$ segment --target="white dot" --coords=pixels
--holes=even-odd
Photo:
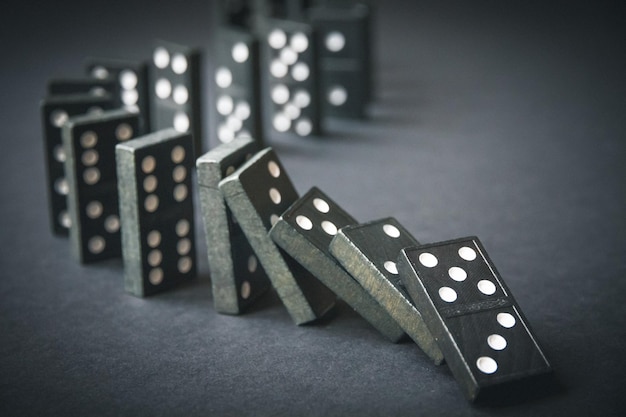
[[[226,121],[226,124],[230,130],[234,132],[238,132],[242,127],[243,125],[242,121],[235,116],[233,115],[229,115]]]
[[[162,99],[166,99],[170,96],[172,89],[172,87],[170,81],[164,78],[158,79],[155,85],[155,92],[157,96],[158,97]]]
[[[58,220],[61,226],[62,226],[66,228],[70,228],[72,223],[69,214],[66,210],[62,210],[59,214]]]
[[[173,93],[173,98],[174,102],[180,105],[181,105],[185,104],[188,100],[189,96],[188,89],[183,85],[178,85],[174,88]]]
[[[466,271],[459,267],[451,267],[448,271],[448,275],[454,280],[458,282],[462,282],[463,281],[467,278],[467,274]]]
[[[239,101],[235,107],[234,112],[234,113],[237,118],[241,120],[246,120],[250,117],[251,113],[251,109],[249,104],[245,101],[240,101],[240,103]]]
[[[155,286],[160,284],[163,280],[164,274],[163,275],[163,270],[160,268],[153,268],[149,273],[149,274],[148,278],[150,283]]]
[[[93,147],[97,144],[98,138],[97,134],[95,132],[91,131],[86,131],[81,135],[80,140],[81,146],[84,148],[89,148]]]
[[[279,105],[285,104],[289,100],[290,94],[289,89],[283,84],[278,84],[272,88],[271,95],[272,101]]]
[[[292,35],[290,42],[290,46],[295,52],[301,53],[307,50],[309,45],[309,41],[307,36],[301,32],[297,32]]]
[[[143,183],[143,187],[146,192],[151,193],[155,191],[157,187],[158,183],[157,178],[153,175],[149,175],[144,179]]]
[[[284,110],[284,114],[292,120],[294,120],[301,116],[301,110],[299,107],[292,103],[287,103],[284,107],[283,112]]]
[[[182,256],[186,255],[190,252],[191,248],[191,243],[190,239],[186,238],[182,238],[177,244],[177,250],[178,254]]]
[[[69,118],[68,113],[63,110],[54,110],[50,115],[50,120],[53,125],[60,128],[68,119]]]
[[[282,113],[279,113],[274,116],[273,122],[273,126],[276,131],[280,132],[284,132],[288,131],[291,126],[291,121],[286,115]]]
[[[177,74],[181,74],[185,73],[188,67],[188,62],[185,56],[181,54],[176,54],[172,57],[172,61],[171,63],[173,72]]]
[[[190,257],[186,256],[181,258],[180,258],[178,262],[178,271],[184,274],[187,273],[191,270],[192,266],[192,261]]]
[[[495,373],[498,367],[497,362],[493,359],[490,357],[485,356],[478,358],[478,359],[476,363],[477,368],[482,372],[486,374],[491,374]]]
[[[298,135],[303,136],[307,136],[311,134],[313,127],[312,123],[309,119],[305,118],[304,118],[297,121],[295,126],[295,130]]]
[[[321,222],[321,225],[322,229],[328,234],[332,236],[336,235],[337,233],[337,229],[336,225],[329,221],[325,220]]]
[[[184,165],[179,165],[174,168],[172,175],[174,181],[178,183],[183,181],[186,177],[187,171]]]
[[[241,296],[243,299],[247,299],[250,297],[251,293],[251,286],[249,282],[247,281],[243,281],[240,292],[241,292]]]
[[[112,233],[119,231],[120,227],[120,220],[118,216],[113,214],[113,215],[108,216],[105,220],[104,227],[107,232]]]
[[[504,312],[506,313],[498,313],[496,317],[497,320],[500,325],[506,328],[511,328],[516,325],[516,320],[514,316],[509,313]]]
[[[270,223],[272,226],[276,224],[278,222],[279,218],[279,216],[275,214],[272,214],[270,217]]]
[[[223,143],[228,143],[235,139],[234,133],[229,128],[226,124],[221,124],[218,128],[218,139]]]
[[[170,61],[170,57],[169,53],[165,48],[161,47],[157,47],[154,51],[153,56],[153,60],[156,67],[162,69],[166,68],[168,66]]]
[[[268,164],[268,170],[271,176],[275,178],[278,178],[280,175],[280,168],[278,164],[274,161],[269,161]]]
[[[258,264],[257,258],[253,255],[250,255],[248,259],[248,270],[250,273],[254,273],[257,270]]]
[[[307,217],[303,215],[298,215],[296,218],[296,222],[298,226],[305,230],[311,230],[313,227],[311,220]]]
[[[294,93],[294,97],[293,101],[297,106],[301,108],[305,108],[308,107],[311,101],[311,97],[309,93],[307,91],[303,90],[298,90]]]
[[[248,59],[249,55],[249,49],[248,47],[245,43],[241,42],[237,42],[233,47],[231,52],[233,60],[239,63],[243,63],[244,62]]]
[[[491,281],[487,280],[482,280],[477,283],[477,286],[480,292],[486,295],[493,295],[496,291],[496,287]]]
[[[391,261],[385,261],[384,265],[383,265],[386,270],[392,274],[397,275],[398,273],[397,266],[395,262]]]
[[[94,66],[91,71],[93,77],[100,79],[105,79],[109,77],[109,72],[105,67],[101,66]]]
[[[189,129],[190,125],[190,121],[188,115],[184,112],[180,111],[175,114],[173,121],[173,127],[179,132],[187,132]]]
[[[101,107],[97,106],[92,106],[94,107],[90,107],[87,112],[89,114],[100,114],[104,111],[103,110]]]
[[[172,149],[170,157],[171,157],[172,162],[178,164],[184,161],[186,154],[186,152],[183,146],[177,145]]]
[[[147,242],[150,247],[154,248],[158,246],[160,246],[159,245],[161,241],[161,234],[158,230],[153,230],[147,234]]]
[[[299,82],[302,82],[309,78],[310,72],[309,68],[307,64],[302,62],[299,62],[292,67],[291,72],[293,79]]]
[[[162,253],[159,249],[154,249],[148,253],[147,260],[148,264],[153,267],[155,267],[159,265],[162,261]]]
[[[476,259],[476,253],[472,248],[468,247],[464,246],[466,247],[461,247],[458,251],[459,256],[463,259],[467,261],[472,261]]]
[[[492,334],[487,338],[487,342],[490,347],[495,350],[499,351],[505,349],[507,345],[507,342],[505,338],[500,335],[496,334]]]
[[[83,179],[85,183],[89,185],[93,185],[97,183],[100,179],[100,172],[98,168],[93,167],[86,169],[83,173]]]
[[[298,57],[298,55],[294,50],[289,47],[285,47],[285,48],[281,50],[279,57],[280,61],[286,65],[288,66],[293,64],[297,61]]]
[[[139,95],[137,90],[125,90],[121,92],[121,94],[122,102],[127,106],[131,106],[137,104],[137,103],[139,99]]]
[[[225,174],[224,176],[228,176],[235,172],[235,167],[231,165],[226,169]],[[233,218],[234,220],[234,217]]]
[[[64,149],[62,145],[56,145],[53,150],[54,158],[59,162],[65,162],[66,158],[66,154]]]
[[[88,149],[90,150],[86,150],[81,156],[81,159],[82,163],[86,166],[91,166],[96,165],[99,159],[99,155],[97,151],[93,149]]]
[[[183,237],[185,236],[189,233],[190,229],[190,225],[189,221],[185,219],[180,219],[177,223],[175,227],[177,236],[179,237]]]
[[[384,226],[383,224],[383,229],[384,233],[390,237],[395,238],[401,237],[400,236],[400,232],[398,228],[390,224],[385,224]]]
[[[288,66],[284,64],[284,63],[277,59],[276,59],[271,62],[270,67],[270,72],[273,77],[278,78],[283,78],[288,72]]]
[[[183,201],[187,198],[188,192],[187,186],[184,184],[178,184],[174,189],[173,194],[174,198],[177,202],[181,202]]]
[[[222,88],[226,88],[230,86],[232,82],[232,74],[230,70],[224,67],[219,67],[216,72],[215,79],[217,85]]]
[[[420,263],[424,266],[430,268],[434,267],[438,264],[438,260],[433,254],[426,252],[420,254],[418,258]]]
[[[325,45],[328,50],[332,52],[337,52],[341,51],[344,47],[346,42],[345,37],[341,32],[335,31],[331,31],[333,32],[328,33],[325,39]]]
[[[120,72],[119,77],[119,82],[123,89],[127,90],[131,90],[135,89],[138,83],[138,79],[135,72],[127,69]]]
[[[324,213],[328,213],[330,209],[330,207],[328,203],[324,200],[320,198],[315,198],[313,201],[313,205],[319,212]]]
[[[347,100],[348,96],[346,89],[340,86],[333,86],[328,93],[327,99],[330,104],[334,106],[340,106],[344,104]]]
[[[270,198],[274,204],[278,204],[281,202],[282,198],[280,192],[275,188],[270,188],[269,193]]]
[[[157,196],[153,194],[149,194],[144,201],[144,206],[145,210],[149,212],[153,212],[156,211],[159,205],[159,200]]]
[[[115,135],[118,140],[121,141],[125,141],[131,138],[133,134],[133,129],[130,125],[126,123],[121,123],[123,124],[118,125],[115,131]]]
[[[285,46],[287,39],[285,32],[279,29],[274,29],[268,36],[268,43],[271,47],[275,49],[279,49]]]
[[[106,243],[105,239],[100,236],[95,236],[91,238],[90,238],[88,242],[88,248],[90,252],[94,254],[98,254],[100,253],[105,249]]]
[[[103,205],[98,201],[91,201],[86,207],[86,214],[89,218],[93,219],[97,219],[98,218],[102,215],[103,211]]]
[[[66,178],[62,177],[57,179],[54,184],[54,187],[57,193],[61,195],[67,195],[69,192],[69,186],[67,181]]]
[[[155,170],[156,164],[156,160],[153,156],[149,155],[142,159],[141,166],[143,172],[147,174],[150,173]]]
[[[457,297],[457,294],[455,290],[449,287],[441,287],[438,292],[440,297],[443,301],[451,303],[452,302],[456,301]]]
[[[233,110],[234,105],[231,97],[227,95],[223,95],[218,98],[217,103],[217,110],[221,115],[226,116],[230,115]]]
[[[95,96],[103,96],[106,94],[106,90],[104,88],[100,87],[94,87],[88,92],[91,94]]]

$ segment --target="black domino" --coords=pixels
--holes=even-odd
[[[258,142],[250,138],[238,138],[231,142],[219,145],[196,160],[200,200],[207,244],[208,261],[211,279],[214,307],[218,312],[228,314],[239,314],[245,311],[256,299],[270,288],[270,282],[263,268],[231,211],[226,205],[221,191],[218,186],[220,181],[232,173],[259,150]]]
[[[233,173],[221,181],[219,185],[227,203],[240,225],[283,303],[296,324],[304,324],[315,320],[323,316],[334,306],[336,298],[334,294],[286,253],[278,248],[268,235],[268,231],[286,209],[298,199],[298,195],[283,167],[271,148],[266,148],[255,155]]]
[[[192,139],[191,134],[178,132],[171,127],[115,146],[121,223],[125,289],[136,296],[144,296],[164,290],[195,277],[196,271],[194,216],[191,182],[191,170],[194,164]]]
[[[150,109],[151,113],[150,126],[153,131],[165,129],[172,127],[179,132],[191,132],[194,139],[194,149],[197,155],[202,154],[202,122],[200,74],[200,51],[186,46],[164,41],[158,41],[153,51],[151,70],[152,90]]]
[[[70,95],[54,96],[41,100],[41,110],[45,156],[47,172],[47,184],[49,203],[50,224],[53,233],[57,235],[68,236],[71,225],[71,219],[68,211],[67,198],[69,191],[69,185],[65,176],[65,169],[64,165],[67,154],[62,142],[61,129],[64,123],[68,121],[69,117],[89,113],[93,114],[116,107],[115,99],[109,95],[79,94],[81,95]]]
[[[270,236],[281,248],[296,260],[391,341],[397,342],[405,335],[404,331],[385,310],[330,254],[329,245],[339,228],[357,223],[357,221],[320,190],[314,187],[285,211],[271,229]]]
[[[410,299],[399,277],[396,265],[397,256],[402,248],[417,244],[416,239],[393,218],[387,218],[370,222],[341,228],[331,242],[330,247],[330,252],[341,264],[378,302],[431,359],[437,364],[443,362],[443,355],[419,311]]]
[[[485,391],[503,384],[551,371],[551,367],[530,328],[520,308],[477,237],[459,239],[404,249],[399,258],[399,270],[406,287],[436,338],[450,368],[468,399],[473,400]]]
[[[48,96],[59,96],[68,95],[87,94],[95,96],[111,96],[115,101],[117,105],[121,105],[120,91],[118,83],[111,79],[97,79],[86,77],[84,78],[54,78],[48,80],[46,89]]]

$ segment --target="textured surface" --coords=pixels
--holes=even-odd
[[[79,74],[87,54],[132,59],[151,56],[152,38],[159,37],[189,44],[209,42],[207,0],[167,3],[131,0],[123,2],[39,2],[8,0],[0,16],[3,44],[0,172],[0,415],[65,416],[111,415],[182,416],[349,416],[520,416],[625,415],[624,385],[626,340],[626,258],[626,163],[624,13],[618,6],[541,1],[404,2],[380,1],[376,38],[377,100],[368,123],[328,123],[329,139],[270,141],[300,193],[317,184],[358,220],[394,216],[423,243],[478,234],[528,318],[554,368],[558,384],[539,396],[505,406],[471,406],[445,366],[434,366],[412,343],[390,344],[344,304],[332,321],[305,327],[295,327],[277,298],[269,296],[244,317],[223,316],[213,311],[206,262],[200,265],[200,279],[175,291],[142,300],[124,293],[121,263],[118,259],[84,268],[71,259],[67,240],[50,236],[47,217],[44,158],[37,104],[44,91],[46,77]]]

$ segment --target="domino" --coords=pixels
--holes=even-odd
[[[115,100],[109,95],[97,95],[81,94],[77,95],[54,96],[43,99],[40,104],[41,111],[47,179],[50,223],[53,234],[63,236],[69,235],[71,220],[68,210],[67,197],[70,190],[66,176],[64,164],[67,158],[67,154],[62,142],[61,127],[70,117],[87,113],[95,114],[116,106]]]
[[[219,183],[219,188],[265,271],[294,322],[299,325],[313,321],[325,315],[335,304],[335,295],[287,254],[279,249],[268,235],[268,231],[286,209],[298,199],[298,195],[283,167],[271,148],[266,148],[256,154],[239,168]]]
[[[150,111],[149,107],[150,97],[149,93],[150,91],[148,73],[148,66],[147,62],[137,62],[111,59],[91,58],[86,61],[85,66],[87,74],[93,78],[101,80],[112,80],[116,83],[121,103],[128,110],[138,111],[140,115],[141,128],[144,133],[150,131],[149,120]]]
[[[179,132],[191,132],[194,139],[194,152],[198,155],[202,153],[202,138],[200,68],[200,51],[185,46],[163,41],[158,41],[154,49],[151,70],[153,89],[152,100],[150,104],[151,114],[150,126],[154,132],[172,127]]]
[[[371,81],[370,66],[370,8],[362,4],[358,4],[348,8],[341,8],[334,6],[317,7],[309,10],[309,17],[312,25],[318,36],[317,49],[317,54],[319,61],[320,88],[322,92],[321,103],[321,109],[324,117],[329,116],[351,118],[364,118],[366,114],[366,109],[370,96]]]
[[[215,53],[216,62],[214,79],[215,83],[215,124],[216,128],[215,135],[220,143],[227,143],[238,137],[244,136],[253,137],[262,143],[262,121],[260,97],[259,52],[258,42],[254,36],[245,32],[226,29],[219,29],[216,36]]]
[[[120,96],[118,86],[114,80],[108,79],[78,78],[57,78],[48,80],[47,85],[47,92],[48,96],[87,94],[95,96],[104,96],[109,95],[115,100],[116,104],[120,105]]]
[[[503,384],[551,371],[551,367],[528,324],[520,308],[477,237],[468,237],[460,239],[403,249],[399,257],[398,267],[402,280],[436,339],[454,376],[468,399],[474,400],[485,391]]]
[[[406,334],[395,321],[367,291],[341,267],[329,252],[329,245],[339,228],[357,223],[357,221],[320,190],[314,187],[284,212],[270,230],[270,235],[277,244],[351,307],[387,338],[393,342],[399,341]]]
[[[264,122],[270,132],[280,134],[290,132],[302,137],[320,134],[320,118],[315,43],[312,27],[305,23],[284,20],[266,19],[264,23],[262,46],[264,53],[264,107],[265,111]]]
[[[196,263],[194,229],[194,210],[191,183],[191,170],[193,166],[193,141],[190,133],[181,133],[171,128],[116,145],[116,161],[121,224],[122,228],[122,247],[125,287],[128,292],[141,297],[165,290],[196,276]]]
[[[330,252],[337,260],[387,312],[407,334],[435,364],[440,364],[443,360],[443,355],[434,338],[418,310],[409,297],[400,279],[395,261],[401,249],[410,246],[415,246],[417,242],[414,237],[393,218],[385,218],[367,223],[342,227],[330,243]]]
[[[228,143],[220,145],[200,157],[196,162],[199,194],[207,244],[207,251],[212,287],[214,307],[218,312],[226,314],[241,314],[260,296],[270,288],[270,282],[263,268],[259,263],[253,250],[232,213],[226,205],[219,187],[219,182],[230,174],[258,151],[258,142],[250,138],[238,138]]]
[[[68,186],[68,210],[72,226],[70,230],[70,240],[73,256],[82,263],[89,263],[109,258],[121,256],[121,244],[119,211],[117,187],[117,176],[115,166],[115,144],[133,139],[139,132],[139,119],[138,114],[124,110],[113,110],[98,114],[86,115],[71,118],[62,127],[63,146],[66,151],[65,170]]]

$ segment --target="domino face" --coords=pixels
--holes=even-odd
[[[234,171],[257,152],[259,143],[249,138],[238,138],[229,143],[220,145],[202,156],[196,161],[200,200],[207,244],[208,260],[211,278],[214,306],[218,312],[228,314],[240,314],[260,296],[270,288],[270,282],[263,268],[231,211],[226,205],[221,191],[218,186],[220,181]]]
[[[153,89],[152,101],[150,105],[152,113],[150,124],[153,131],[165,129],[172,127],[177,131],[182,133],[189,131],[193,134],[195,152],[199,155],[202,151],[202,134],[200,89],[200,53],[189,47],[159,40],[154,49],[151,70],[152,71]]]
[[[329,245],[339,228],[357,223],[355,219],[351,216],[320,190],[314,187],[285,211],[270,231],[270,235],[277,244],[337,295],[341,298],[385,336],[392,341],[399,341],[404,335],[404,331],[370,294],[340,266],[330,253]]]
[[[193,166],[193,147],[191,134],[178,132],[173,129],[167,129],[116,145],[116,158],[124,266],[125,287],[128,292],[138,296],[144,296],[164,290],[196,276],[194,221],[191,181],[191,170]]]
[[[342,228],[332,240],[330,246],[330,252],[339,262],[368,292],[376,300],[419,347],[437,364],[443,362],[443,356],[431,332],[427,326],[418,310],[410,299],[399,277],[396,262],[400,250],[408,246],[415,246],[417,242],[414,237],[393,218],[386,218],[371,222]]]
[[[283,303],[296,324],[303,324],[320,318],[334,306],[335,300],[334,294],[303,268],[292,258],[278,248],[268,235],[268,231],[286,209],[298,199],[298,195],[283,167],[271,148],[266,148],[255,155],[232,174],[221,181],[219,186],[229,207],[234,214]]]
[[[137,62],[117,60],[92,58],[87,61],[85,66],[87,74],[95,79],[104,80],[112,80],[116,83],[121,103],[125,108],[131,111],[138,111],[140,115],[141,128],[144,133],[150,131],[149,120],[150,111],[149,110],[150,93],[148,74],[148,65],[144,62]]]
[[[266,78],[265,85],[265,123],[272,132],[281,133],[291,132],[303,137],[320,134],[320,121],[316,55],[312,27],[307,24],[293,21],[268,19],[262,32],[262,43],[265,54],[264,62]]]
[[[320,83],[322,93],[321,102],[323,116],[329,116],[355,118],[363,118],[369,98],[370,82],[370,63],[369,56],[370,41],[369,28],[370,10],[367,6],[360,4],[349,8],[340,8],[328,6],[311,9],[309,13],[310,19],[318,37],[317,48],[317,53],[320,63],[319,67]]]
[[[519,307],[476,236],[404,249],[399,258],[399,267],[402,279],[435,336],[450,368],[468,399],[474,400],[484,389],[537,374],[549,372],[551,368]]]
[[[139,132],[139,119],[137,114],[122,110],[113,110],[94,115],[87,115],[71,118],[62,128],[63,145],[66,151],[65,170],[67,181],[69,186],[68,205],[71,224],[70,239],[73,256],[82,263],[89,263],[113,257],[121,257],[121,244],[119,211],[117,187],[117,176],[115,166],[115,144],[132,139]]]
[[[216,136],[221,143],[227,143],[238,137],[245,136],[252,136],[262,143],[261,108],[260,99],[259,50],[258,43],[255,37],[245,32],[225,29],[219,29],[217,33],[216,46],[215,84],[216,98],[215,103]]]
[[[62,141],[61,127],[70,117],[88,113],[97,114],[104,110],[113,108],[116,104],[114,99],[108,95],[101,96],[85,94],[47,97],[40,104],[41,109],[47,174],[50,222],[52,231],[55,235],[68,236],[71,225],[71,220],[68,210],[67,198],[70,188],[66,177],[64,164],[67,158],[67,153]]]
[[[116,104],[120,104],[120,92],[118,84],[114,80],[108,79],[78,78],[62,78],[58,79],[49,79],[47,85],[47,92],[49,96],[87,94],[99,97],[110,95],[116,102]]]

